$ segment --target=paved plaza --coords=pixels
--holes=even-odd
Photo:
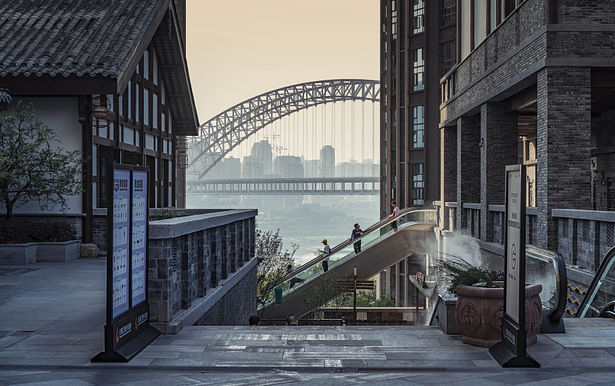
[[[491,357],[486,349],[462,344],[460,336],[446,336],[438,328],[397,326],[257,326],[203,326],[185,327],[179,334],[162,336],[128,363],[92,364],[89,359],[103,349],[104,299],[104,260],[94,259],[62,263],[0,268],[0,384],[75,385],[102,384],[147,385],[243,384],[259,385],[300,383],[321,384],[433,384],[486,385],[513,384],[562,385],[612,384],[615,377],[615,320],[567,320],[567,334],[539,335],[539,342],[528,350],[543,366],[539,369],[502,369]]]

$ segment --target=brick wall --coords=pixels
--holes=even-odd
[[[476,203],[480,201],[480,115],[473,115],[475,116],[463,117],[457,120],[457,185],[456,200],[460,206],[464,203]],[[473,222],[466,221],[463,208],[459,207],[457,211],[457,221],[456,228],[460,229]]]
[[[590,168],[591,142],[591,72],[589,68],[569,67],[548,67],[538,72],[537,97],[537,153],[538,157],[537,172],[537,205],[538,209],[537,234],[545,236],[538,237],[537,243],[541,248],[557,250],[557,224],[550,214],[553,208],[591,209],[591,172]]]
[[[489,215],[488,205],[503,205],[505,200],[505,166],[518,163],[517,150],[517,131],[515,114],[509,111],[504,104],[482,104],[481,109],[481,138],[482,142],[480,170],[481,180],[480,188],[481,206],[481,239],[487,241],[493,241],[493,217]]]
[[[568,24],[588,23],[591,24],[613,24],[613,20],[615,20],[615,9],[612,0],[604,0],[600,1],[592,0],[558,0],[558,22]]]

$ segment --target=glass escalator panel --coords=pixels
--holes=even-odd
[[[359,240],[361,241],[361,250],[364,251],[371,246],[394,232],[393,226],[399,229],[409,226],[419,224],[435,224],[436,220],[436,214],[435,210],[429,209],[419,209],[415,210],[407,210],[402,212],[394,219],[385,219],[366,229],[363,235]],[[321,256],[302,266],[291,275],[287,276],[283,282],[278,286],[282,289],[284,295],[293,291],[300,287],[305,283],[323,274],[323,268],[321,262],[325,257]],[[353,242],[348,240],[333,248],[329,258],[328,269],[330,271],[340,264],[355,256]]]
[[[613,317],[615,314],[613,313],[615,298],[615,246],[607,252],[601,264],[599,269],[590,286],[586,296],[580,306],[578,317],[582,318],[601,317]]]

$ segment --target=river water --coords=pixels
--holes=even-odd
[[[258,215],[256,220],[257,228],[263,230],[275,230],[280,229],[280,235],[284,244],[284,249],[291,249],[291,245],[296,245],[295,264],[301,264],[313,258],[322,247],[321,241],[326,238],[331,248],[350,237],[354,223],[359,223],[363,230],[379,220],[379,195],[368,195],[364,196],[352,195],[303,196],[295,195],[246,196],[236,195],[187,195],[187,208],[194,208],[258,209]]]

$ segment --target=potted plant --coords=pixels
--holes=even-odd
[[[456,322],[463,334],[463,342],[469,344],[485,347],[489,347],[502,340],[502,319],[504,311],[504,290],[503,285],[504,273],[474,266],[462,260],[444,261],[441,266],[450,279],[449,291],[457,294],[456,315]],[[539,295],[542,289],[541,284],[530,284],[525,287],[525,303],[527,342],[529,346],[537,341],[536,335],[540,328],[542,316],[542,307]]]

